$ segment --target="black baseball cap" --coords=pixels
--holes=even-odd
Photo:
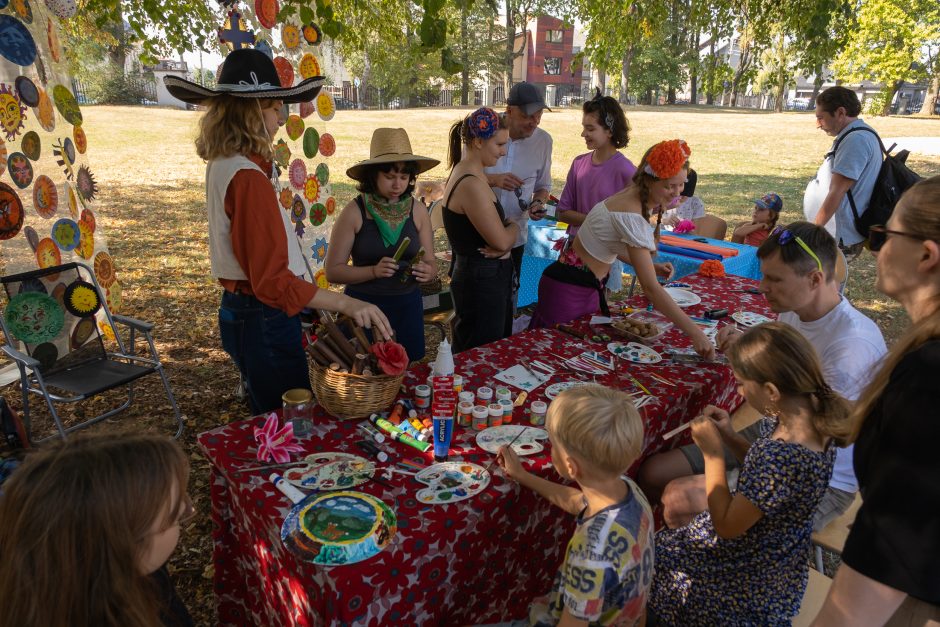
[[[511,106],[519,106],[526,115],[532,115],[538,111],[543,109],[552,110],[544,103],[544,98],[537,88],[529,82],[520,82],[513,85],[507,99],[507,104]]]

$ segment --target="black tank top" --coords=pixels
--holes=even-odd
[[[449,209],[447,205],[457,187],[465,178],[473,176],[472,174],[464,174],[455,184],[445,202],[443,209],[443,220],[446,234],[453,250],[456,254],[468,256],[481,256],[478,250],[488,245],[482,235],[477,231],[468,217],[464,214],[458,214]],[[497,198],[494,202],[497,213],[501,221],[505,219],[504,211]]]
[[[351,251],[354,266],[371,266],[376,264],[384,257],[393,257],[403,238],[407,236],[411,240],[400,260],[407,263],[415,256],[421,246],[420,240],[413,216],[414,205],[412,205],[412,214],[408,217],[396,243],[390,247],[385,246],[375,221],[368,215],[361,197],[357,195],[356,202],[362,216],[362,226],[355,236]],[[401,273],[388,277],[382,277],[361,283],[350,285],[349,289],[365,293],[379,295],[393,295],[409,293],[416,288],[416,280],[410,276],[405,282],[401,282]],[[433,254],[433,251],[426,251],[426,254]]]

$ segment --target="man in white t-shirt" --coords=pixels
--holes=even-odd
[[[763,276],[760,288],[779,320],[796,328],[817,351],[827,383],[832,389],[850,401],[858,399],[887,350],[882,334],[876,324],[857,310],[840,295],[835,275],[837,248],[834,239],[823,227],[804,222],[797,222],[772,233],[757,251]],[[650,500],[660,499],[663,503],[665,520],[670,527],[681,526],[707,507],[704,479],[704,459],[695,444],[649,457],[639,471],[639,483]],[[858,488],[852,465],[852,446],[838,449],[831,484],[817,509],[813,529],[820,529],[844,511],[853,501]],[[719,348],[724,349],[742,333],[730,324],[720,331],[717,338]],[[756,424],[740,432],[751,442],[759,435]],[[737,460],[726,450],[728,468],[739,468]]]

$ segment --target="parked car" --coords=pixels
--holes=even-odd
[[[786,109],[789,110],[804,111],[809,110],[810,98],[802,97],[800,98],[795,98],[787,100],[786,105]]]
[[[334,101],[336,109],[340,110],[345,109],[353,109],[357,108],[356,103],[344,97],[335,97]]]

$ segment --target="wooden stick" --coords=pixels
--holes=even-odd
[[[670,439],[684,430],[690,427],[693,421],[689,421],[670,431],[663,435],[663,439],[666,440]]]
[[[371,350],[371,344],[362,328],[357,325],[351,318],[350,323],[352,331],[359,342],[364,352],[369,353]]]
[[[352,369],[353,374],[362,374],[368,359],[368,356],[364,354],[356,354]]]
[[[329,366],[330,361],[326,359],[324,355],[317,350],[314,344],[308,344],[306,348],[307,352],[311,355],[312,359],[319,365],[324,366]]]
[[[323,338],[319,338],[315,345],[324,353],[331,363],[335,362],[336,363],[343,364],[343,360],[339,357],[333,349],[329,347],[328,343],[324,342]]]
[[[322,311],[318,311],[321,322],[326,330],[326,334],[335,342],[337,346],[348,360],[350,364],[354,361],[356,354],[355,350],[333,320],[328,313]]]

